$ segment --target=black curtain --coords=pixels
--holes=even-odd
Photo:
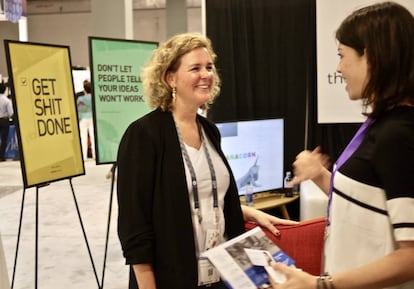
[[[319,144],[332,159],[336,159],[360,124],[337,124],[317,125],[316,60],[316,0],[207,0],[206,4],[207,24],[206,22],[207,36],[211,39],[218,56],[217,66],[223,82],[221,94],[209,110],[208,117],[216,122],[268,118],[285,118],[285,155],[284,164],[285,170],[290,170],[296,155],[304,149],[312,149]]]

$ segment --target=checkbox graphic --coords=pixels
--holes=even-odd
[[[23,86],[27,86],[27,82],[28,84],[27,79],[26,77],[21,77],[20,80],[20,85]]]

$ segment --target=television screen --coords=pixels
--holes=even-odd
[[[253,188],[253,193],[269,191],[274,191],[283,187],[284,169],[283,165],[284,163],[284,119],[266,119],[264,120],[257,120],[217,123],[219,129],[222,137],[221,143],[222,149],[230,165],[238,186],[239,195],[244,195],[246,185],[250,182]]]

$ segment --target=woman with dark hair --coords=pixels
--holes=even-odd
[[[293,165],[296,177],[295,182],[311,179],[325,192],[329,194],[328,213],[324,254],[324,275],[317,277],[289,268],[280,264],[273,264],[274,268],[283,272],[288,277],[284,284],[272,284],[275,289],[349,289],[382,288],[405,289],[414,288],[414,181],[412,170],[414,162],[414,19],[411,13],[401,5],[391,2],[385,2],[359,9],[346,18],[342,23],[336,33],[340,60],[337,69],[346,82],[346,89],[351,100],[363,100],[364,114],[368,117],[335,164],[331,173],[323,165],[323,156],[318,149],[300,153]]]

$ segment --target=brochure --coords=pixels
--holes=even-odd
[[[257,227],[216,247],[204,252],[202,256],[208,258],[211,263],[215,266],[220,273],[223,281],[225,282],[228,288],[237,289],[246,289],[269,288],[269,274],[279,283],[283,283],[286,277],[280,272],[275,271],[269,264],[271,261],[284,263],[288,266],[294,266],[294,260],[287,255],[268,237],[260,227]]]

